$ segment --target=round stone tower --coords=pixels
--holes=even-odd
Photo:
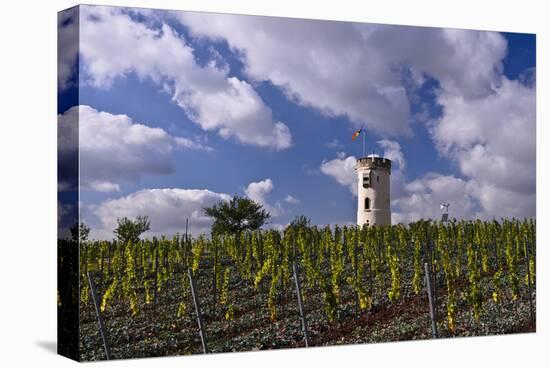
[[[372,225],[391,225],[390,194],[390,186],[391,160],[375,155],[369,155],[369,156],[358,159],[355,167],[358,175],[358,202],[357,225],[362,226],[365,224]]]

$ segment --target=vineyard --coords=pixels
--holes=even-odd
[[[264,230],[195,238],[185,235],[126,243],[101,241],[80,243],[80,347],[83,359],[92,360],[106,359],[106,349],[112,358],[122,358],[267,349],[464,336],[487,335],[535,331],[536,250],[535,220],[514,220],[496,221],[421,221],[409,224],[384,227],[343,227],[289,226],[284,231]]]

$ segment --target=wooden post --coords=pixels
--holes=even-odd
[[[424,264],[426,281],[428,297],[429,301],[429,306],[431,322],[432,332],[433,338],[438,338],[437,327],[435,309],[432,292],[432,285],[429,266],[428,267],[428,263],[425,262]]]
[[[101,259],[99,265],[99,271],[101,277],[103,275],[104,265],[104,251],[102,247],[100,242],[99,245],[98,245],[100,249]]]
[[[108,338],[107,330],[105,328],[103,318],[101,312],[100,305],[95,283],[90,272],[87,272],[87,275],[96,314],[99,328],[102,339],[107,360],[112,359]]]
[[[302,300],[301,291],[300,285],[296,268],[296,266],[293,262],[293,272],[296,290],[298,304],[300,315],[304,337],[305,347],[309,347],[309,340],[307,326],[307,322],[305,312],[303,308]]]
[[[499,257],[498,244],[496,238],[496,236],[493,232],[494,253],[495,257],[496,268],[495,266],[495,271],[498,271],[499,267]]]
[[[530,317],[532,325],[535,325],[535,318],[533,305],[532,296],[532,284],[531,280],[530,263],[530,257],[529,248],[527,240],[527,237],[525,237],[525,256],[527,264],[528,289],[530,312]]]
[[[197,292],[196,285],[193,275],[192,271],[189,267],[188,271],[188,275],[192,293],[193,300],[197,318],[197,321],[203,349],[203,353],[206,354],[208,353],[206,336],[205,333],[200,306],[200,303]]]
[[[154,292],[153,307],[155,311],[158,299],[158,268],[159,264],[158,253],[158,243],[155,239],[154,242],[154,246],[155,260],[154,264],[155,268],[154,275],[154,285],[153,283],[154,288]]]
[[[431,293],[434,306],[436,304],[437,304],[437,277],[436,256],[436,249],[435,244],[433,241],[429,241],[431,242],[431,246],[430,247],[432,252],[431,259],[431,265],[432,265],[430,269],[431,281]],[[437,316],[436,312],[434,307],[434,315]]]
[[[110,276],[111,276],[111,272],[112,268],[111,269],[112,250],[111,252],[112,248],[110,241],[108,244],[107,253],[108,251],[107,257],[108,255],[107,270],[107,275]]]
[[[217,265],[218,261],[218,246],[217,239],[216,241],[212,241],[212,242],[214,246],[214,251],[213,258],[214,256],[213,265],[213,277],[212,282],[213,292],[213,301],[214,315],[216,315],[217,307],[217,271],[219,270],[219,266]]]
[[[185,251],[184,249],[185,255],[185,260],[188,265],[189,263],[189,252],[188,233],[188,218],[186,218],[186,222],[185,237]]]
[[[84,263],[84,273],[87,273],[88,271],[88,246],[87,246],[84,244]]]
[[[105,274],[104,276],[105,270],[104,272],[105,264],[104,266],[105,260],[105,252],[103,248],[101,248],[101,254],[100,273],[100,286],[101,292],[103,292],[105,287],[104,288],[104,284]]]

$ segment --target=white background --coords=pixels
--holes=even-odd
[[[78,4],[72,1],[50,0],[33,3],[28,1],[4,2],[0,15],[0,160],[0,321],[0,364],[4,366],[23,365],[37,366],[66,365],[74,363],[55,354],[56,322],[56,47],[57,11]],[[450,366],[478,365],[517,366],[548,365],[549,326],[548,309],[548,238],[548,193],[543,190],[549,187],[548,162],[548,129],[542,122],[548,119],[548,76],[550,27],[543,28],[550,12],[544,8],[544,1],[420,1],[315,1],[310,2],[293,0],[249,1],[198,0],[180,1],[157,0],[129,1],[94,1],[101,4],[268,15],[415,25],[423,25],[537,33],[537,208],[538,234],[537,283],[537,334],[430,341],[389,343],[383,344],[200,356],[120,361],[114,363],[119,366],[164,366],[182,364],[187,366],[234,365],[244,366],[319,365],[397,365]]]

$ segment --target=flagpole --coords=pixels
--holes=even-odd
[[[363,156],[361,157],[365,157],[365,135],[366,135],[364,131],[365,131],[363,128]]]

